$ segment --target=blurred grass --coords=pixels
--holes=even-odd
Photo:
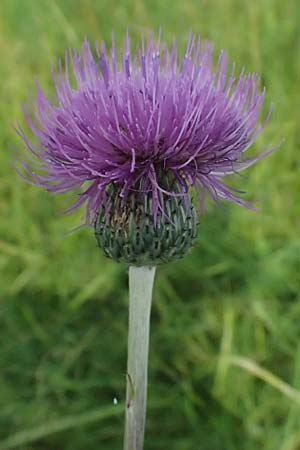
[[[242,181],[251,198],[260,199],[261,210],[258,214],[229,205],[220,210],[213,208],[202,218],[198,246],[185,260],[160,268],[156,284],[152,323],[149,404],[146,441],[146,450],[257,450],[300,450],[300,277],[300,201],[300,168],[299,161],[300,141],[300,5],[298,1],[260,0],[188,0],[184,2],[167,0],[128,1],[90,0],[2,0],[0,6],[0,137],[2,150],[0,156],[0,449],[48,450],[121,449],[123,419],[120,404],[113,413],[113,398],[124,401],[127,318],[127,277],[125,268],[101,257],[89,229],[66,235],[67,231],[80,223],[80,214],[68,217],[57,214],[68,200],[51,196],[25,184],[13,172],[8,144],[18,142],[9,124],[21,118],[19,103],[26,100],[28,90],[34,92],[34,76],[38,75],[42,85],[51,91],[50,63],[58,60],[69,46],[79,47],[85,35],[92,41],[104,39],[109,44],[112,27],[120,44],[128,25],[135,40],[143,27],[156,30],[162,24],[164,37],[169,42],[175,33],[182,48],[190,29],[215,42],[217,51],[224,47],[237,65],[260,73],[267,88],[267,100],[274,100],[274,111],[269,125],[256,147],[278,142],[283,136],[287,139],[279,151],[249,171]]]

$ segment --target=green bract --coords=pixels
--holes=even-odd
[[[162,207],[163,213],[159,210],[154,221],[151,193],[137,192],[132,194],[125,200],[118,195],[117,188],[112,188],[109,193],[108,208],[103,206],[99,210],[94,224],[96,237],[99,245],[103,250],[105,255],[119,261],[136,266],[155,265],[167,262],[183,257],[195,243],[197,236],[197,216],[190,197],[172,196],[165,194],[161,194]]]

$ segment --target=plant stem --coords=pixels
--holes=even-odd
[[[155,272],[155,267],[132,267],[129,268],[129,323],[128,346],[127,375],[126,408],[125,430],[124,441],[124,450],[143,450],[146,411],[148,359],[151,304],[152,300],[152,294]]]

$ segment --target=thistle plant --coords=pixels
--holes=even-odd
[[[69,212],[86,204],[85,224],[94,228],[95,238],[105,255],[129,265],[129,328],[125,433],[123,450],[143,450],[146,407],[149,331],[152,291],[156,266],[183,257],[196,242],[198,222],[207,196],[217,202],[227,200],[252,209],[251,204],[241,198],[240,192],[224,183],[225,176],[239,173],[270,153],[273,149],[264,149],[249,159],[244,155],[267,124],[270,114],[270,110],[262,124],[260,118],[266,91],[261,89],[258,77],[243,70],[236,77],[234,65],[230,69],[226,55],[222,50],[215,64],[213,58],[213,45],[190,34],[184,57],[178,58],[176,42],[170,48],[161,42],[161,35],[155,41],[152,35],[142,36],[141,44],[132,55],[128,32],[119,57],[113,38],[110,53],[103,45],[92,50],[87,40],[78,53],[70,50],[53,76],[56,92],[53,100],[48,99],[37,81],[36,99],[23,108],[30,136],[19,125],[15,128],[25,145],[18,155],[20,175],[29,182],[53,193],[77,191],[77,198]]]

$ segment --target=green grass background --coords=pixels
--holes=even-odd
[[[223,209],[210,208],[201,219],[198,245],[184,260],[159,268],[156,282],[151,335],[149,402],[145,450],[300,450],[300,228],[299,224],[300,202],[300,27],[300,4],[298,0],[146,0],[1,0],[0,11],[0,280],[0,449],[39,450],[114,450],[122,448],[123,408],[125,385],[127,320],[127,267],[104,259],[97,248],[92,232],[86,228],[67,235],[67,231],[79,224],[81,213],[63,217],[60,212],[70,199],[52,196],[26,184],[13,172],[9,145],[18,143],[9,123],[21,120],[20,103],[26,100],[28,91],[34,92],[34,75],[38,76],[46,91],[53,92],[49,64],[56,63],[69,46],[79,48],[84,37],[109,43],[112,27],[120,44],[128,26],[136,42],[142,28],[156,30],[162,25],[164,39],[170,42],[175,33],[182,50],[190,29],[213,41],[217,50],[227,49],[230,60],[260,74],[267,89],[267,101],[274,101],[274,111],[270,123],[254,149],[286,139],[280,150],[247,172],[241,182],[248,198],[260,200],[261,210],[257,213],[226,204]],[[120,404],[112,405],[115,397]]]

